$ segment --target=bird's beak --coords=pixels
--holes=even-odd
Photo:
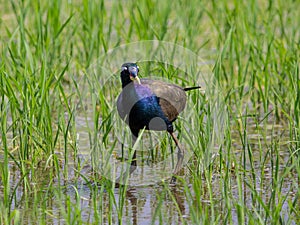
[[[140,83],[141,85],[141,82],[138,76],[138,69],[135,67],[130,67],[129,70],[130,75],[130,79],[133,81],[137,81],[139,85]]]
[[[130,79],[134,81],[137,81],[139,85],[140,83],[141,85],[141,82],[138,76],[136,76],[134,77],[130,75]]]

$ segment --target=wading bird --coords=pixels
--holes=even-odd
[[[176,119],[179,113],[184,109],[186,102],[186,91],[200,88],[199,86],[186,88],[183,88],[176,85],[157,80],[145,79],[139,79],[138,75],[139,71],[139,68],[136,63],[124,63],[121,68],[121,73],[122,91],[117,100],[117,109],[121,118],[129,125],[132,135],[133,144],[135,143],[140,131],[144,129],[160,131],[166,130],[171,136],[178,148],[177,162],[173,174],[177,174],[181,167],[184,155],[184,151],[174,133],[173,123]],[[136,151],[134,151],[130,168],[130,175],[137,167],[136,155]],[[175,182],[175,178],[173,175],[171,182]]]

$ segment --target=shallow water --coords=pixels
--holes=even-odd
[[[100,203],[97,207],[100,222],[104,224],[118,224],[119,199],[125,197],[121,215],[122,224],[188,224],[192,223],[191,213],[195,213],[194,205],[201,203],[201,209],[211,208],[211,197],[214,201],[213,207],[216,214],[229,211],[222,196],[224,196],[221,183],[223,174],[215,167],[211,187],[213,196],[209,195],[208,187],[204,177],[201,190],[208,190],[200,193],[201,199],[187,199],[187,195],[196,196],[193,188],[189,184],[185,188],[179,184],[170,187],[167,173],[165,182],[156,180],[152,181],[149,177],[153,172],[153,166],[138,168],[131,177],[131,184],[123,194],[121,189],[114,189],[113,198],[117,205],[112,205],[111,196],[108,191],[95,184],[89,184],[74,172],[76,163],[71,159],[68,165],[60,165],[68,168],[68,176],[60,179],[47,176],[47,170],[44,164],[35,170],[35,176],[41,178],[30,185],[47,197],[45,202],[47,211],[46,215],[38,211],[37,217],[43,217],[47,224],[63,224],[66,218],[61,209],[68,207],[68,200],[73,205],[80,204],[80,216],[86,223],[93,223],[95,219],[95,202]],[[282,173],[286,166],[290,156],[287,144],[288,134],[283,125],[278,124],[265,128],[263,136],[255,125],[249,126],[247,135],[252,151],[254,161],[251,163],[247,157],[243,160],[240,156],[243,150],[236,131],[232,134],[234,151],[236,158],[241,160],[247,170],[240,173],[244,181],[242,185],[243,190],[243,202],[252,211],[255,204],[252,191],[247,182],[256,187],[255,193],[261,197],[262,201],[269,202],[272,194],[271,185],[274,171],[275,154],[271,152],[272,139],[278,139],[279,151],[279,169],[278,174]],[[21,211],[23,224],[34,224],[36,220],[30,212],[36,210],[37,206],[31,203],[38,194],[16,185],[20,180],[20,172],[11,160],[9,167],[10,171],[10,184],[15,194],[12,199],[11,210],[17,209]],[[297,174],[290,173],[281,188],[281,193],[287,196],[287,199],[293,201],[296,194],[295,185]],[[81,174],[88,177],[91,173],[90,151],[88,147],[85,151],[79,151],[78,155],[82,165]],[[229,175],[231,180],[231,193],[227,193],[234,199],[238,200],[240,196],[234,173]],[[89,145],[89,139],[84,132],[84,127],[80,127],[81,120],[79,118],[78,136],[79,134],[82,148]],[[187,165],[193,162],[193,156],[189,162],[182,170],[180,174],[186,184],[192,183],[192,178]],[[283,220],[288,220],[288,212],[289,208],[288,201],[284,201],[281,213]],[[233,206],[231,210],[232,220],[238,223],[238,214]],[[274,156],[267,157],[266,161],[263,156],[268,152]],[[164,171],[171,171],[172,166],[168,165],[169,169],[164,166]],[[53,178],[52,188],[49,188],[49,182]],[[2,184],[0,184],[0,195],[3,190]],[[164,161],[163,166],[170,163],[169,161]],[[64,196],[58,197],[60,191]],[[231,165],[234,171],[236,165]],[[137,183],[142,179],[143,183]],[[291,223],[296,224],[296,221]]]

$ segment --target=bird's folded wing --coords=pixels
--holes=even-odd
[[[186,102],[186,94],[184,90],[180,87],[176,85],[156,80],[141,79],[142,85],[143,85],[147,86],[153,93],[155,95],[159,98],[159,103],[163,111],[170,121],[171,121],[175,120],[179,113],[184,109]]]

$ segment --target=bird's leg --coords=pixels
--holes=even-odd
[[[137,167],[136,151],[137,150],[133,149],[134,152],[131,160],[130,173],[131,174]],[[139,131],[132,131],[132,145],[133,147],[136,142],[138,135]]]
[[[119,184],[115,186],[118,187],[119,187],[120,180],[122,179],[123,183],[125,183],[125,181],[127,177],[127,176],[131,174],[135,171],[137,167],[136,150],[134,149],[133,148],[134,152],[132,156],[131,163],[129,171],[129,173],[128,175],[128,171],[126,168],[126,171],[121,174],[119,178],[116,179],[116,183]],[[132,131],[132,145],[133,147],[137,139],[139,131]]]
[[[175,143],[178,148],[177,158],[177,162],[174,170],[172,179],[171,178],[171,183],[175,183],[176,181],[176,177],[174,175],[176,175],[180,170],[183,162],[184,154],[184,150],[181,146],[177,138],[174,133],[172,124],[171,126],[168,126],[168,131],[170,134]]]

